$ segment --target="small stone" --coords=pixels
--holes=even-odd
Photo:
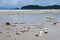
[[[49,32],[44,32],[46,34]]]
[[[40,34],[35,34],[35,37],[38,37],[39,35]]]

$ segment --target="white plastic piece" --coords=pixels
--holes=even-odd
[[[44,34],[43,33],[43,31],[40,31],[40,35]]]
[[[45,27],[42,29],[47,30],[47,28]]]

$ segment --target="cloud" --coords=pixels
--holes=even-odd
[[[55,1],[50,1],[46,3],[49,5],[58,5],[59,2]]]
[[[3,7],[7,7],[5,8],[10,7],[21,7],[27,5],[40,5],[44,6],[51,5],[60,4],[60,0],[55,1],[57,0],[0,0],[0,8]]]
[[[55,1],[57,0],[29,0],[31,1],[27,0],[22,0],[24,1],[20,0],[19,3],[19,5],[23,6],[28,5],[40,5],[44,6],[51,5],[60,4],[59,0]]]
[[[18,0],[3,0],[1,1],[0,2],[0,7],[5,6],[16,6],[18,4]]]
[[[22,4],[23,5],[34,4],[34,0],[29,0],[31,1],[27,0],[19,0],[19,5]]]

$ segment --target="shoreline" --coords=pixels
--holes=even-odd
[[[0,15],[1,15],[5,14],[3,15],[8,14],[38,14],[45,13],[43,14],[50,13],[60,13],[60,10],[51,9],[49,10],[0,10]]]

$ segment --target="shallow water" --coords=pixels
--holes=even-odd
[[[2,34],[0,34],[0,40],[16,40],[14,39],[19,40],[38,40],[36,39],[41,40],[45,39],[46,40],[60,40],[60,13],[56,14],[58,13],[55,14],[51,13],[53,14],[47,13],[49,14],[21,14],[17,15],[19,14],[13,15],[0,15],[0,32],[2,32]],[[26,26],[33,26],[35,28],[33,30],[29,30],[29,32],[25,33],[21,33],[20,32],[21,36],[18,36],[15,34],[17,30],[19,33],[19,27],[22,27],[23,29],[24,30],[23,26],[24,27],[28,27]],[[48,28],[48,33],[47,34],[43,34],[41,37],[40,34],[38,38],[34,37],[34,36],[35,33],[39,33],[40,31],[39,27],[42,26],[44,26],[42,25],[46,26],[47,30]],[[5,24],[6,22],[10,22],[11,23],[10,27],[7,28]],[[51,16],[51,17],[50,21],[47,21],[46,18],[47,16]],[[6,35],[10,35],[12,37],[7,38],[9,37],[6,37]],[[57,24],[55,25],[52,24],[55,22],[57,22]],[[11,26],[13,25],[17,26],[15,27]],[[10,29],[10,30],[7,29],[11,28]],[[15,24],[14,25],[14,23],[15,23]],[[14,31],[11,31],[12,30]],[[8,32],[10,33],[7,33]],[[43,39],[42,39],[42,38],[43,38]]]

